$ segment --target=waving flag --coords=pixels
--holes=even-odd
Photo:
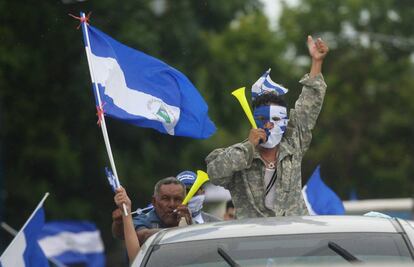
[[[340,198],[325,184],[321,178],[320,173],[320,166],[317,167],[305,186],[302,191],[308,210],[311,215],[344,215],[345,211],[343,204]]]
[[[253,101],[257,96],[267,93],[274,93],[278,95],[283,95],[287,93],[288,89],[274,82],[270,77],[270,73],[271,69],[270,68],[253,84],[252,89],[252,97]]]
[[[93,81],[97,84],[105,115],[143,127],[153,128],[166,134],[198,138],[208,138],[215,132],[216,128],[208,116],[208,107],[202,97],[194,86],[184,74],[163,62],[142,52],[133,49],[118,42],[92,26],[83,27],[86,47],[90,52],[89,65]],[[88,37],[90,46],[88,48]]]
[[[0,267],[26,267],[30,267],[34,266],[38,267],[49,266],[48,261],[37,241],[38,235],[42,229],[45,219],[43,207],[43,203],[49,194],[47,193],[40,202],[29,218],[10,244],[3,253],[0,258]]]
[[[101,237],[100,232],[93,223],[82,221],[57,221],[46,223],[41,232],[38,238],[39,245],[40,245],[47,257],[56,259],[58,261],[64,264],[84,264],[84,266],[93,267],[101,267],[105,266],[104,246]]]

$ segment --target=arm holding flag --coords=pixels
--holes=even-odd
[[[131,201],[128,196],[124,188],[120,187],[116,189],[116,194],[114,200],[119,209],[123,208],[123,204],[125,204],[127,211],[128,215],[122,214],[123,229],[125,244],[127,250],[129,261],[131,262],[134,260],[140,249],[140,247],[138,239],[132,219],[131,210]]]

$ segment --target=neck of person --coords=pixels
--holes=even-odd
[[[260,155],[265,161],[270,162],[275,162],[277,161],[277,157],[279,146],[280,145],[277,145],[273,148],[266,148],[259,146],[258,147],[258,148]]]

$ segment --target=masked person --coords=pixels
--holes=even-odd
[[[252,87],[254,116],[258,129],[252,129],[246,141],[224,148],[216,149],[206,157],[207,172],[212,183],[224,187],[230,191],[238,219],[256,217],[307,215],[307,209],[301,193],[301,161],[311,142],[313,129],[322,107],[326,86],[321,72],[323,60],[328,52],[328,46],[320,39],[314,40],[308,35],[307,43],[312,62],[310,73],[305,75],[300,81],[303,86],[302,91],[288,117],[287,106],[281,95],[288,91],[272,81],[269,75],[270,71],[266,72]]]
[[[205,198],[205,191],[202,185],[200,188],[190,200],[187,206],[191,213],[193,222],[199,224],[211,222],[222,221],[218,217],[202,211],[203,205]],[[177,175],[177,179],[183,183],[186,186],[187,194],[191,188],[196,180],[196,174],[191,171],[183,171]]]

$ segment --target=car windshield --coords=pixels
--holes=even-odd
[[[334,243],[351,254],[359,260],[366,262],[412,262],[413,260],[402,236],[396,233],[330,233],[328,234],[309,234],[229,238],[197,241],[192,241],[159,245],[155,245],[152,250],[145,266],[149,267],[168,266],[191,266],[196,267],[219,266],[227,267],[229,265],[218,251],[219,248],[241,266],[264,266],[268,267],[289,264],[316,264],[348,263],[343,257],[329,247],[330,243]]]

